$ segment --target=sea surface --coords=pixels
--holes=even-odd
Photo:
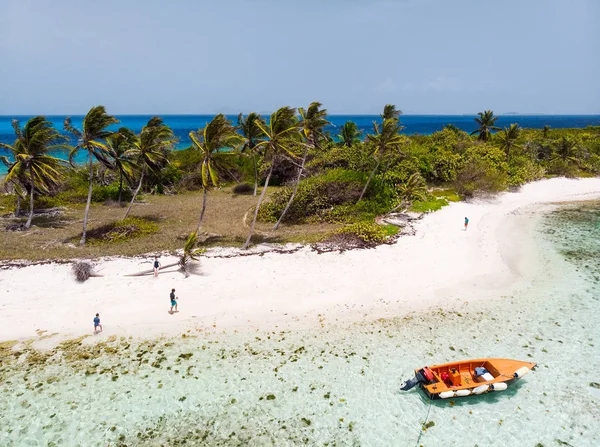
[[[19,344],[20,357],[0,348],[0,446],[170,446],[193,445],[228,446],[286,446],[290,445],[349,446],[578,446],[600,446],[600,326],[597,321],[600,305],[600,202],[564,206],[544,216],[534,235],[543,268],[539,276],[526,281],[516,293],[453,308],[437,308],[392,319],[363,322],[344,327],[325,325],[309,330],[222,333],[216,327],[188,333],[182,337],[140,341],[113,337],[100,344],[88,345],[88,339],[72,341],[46,353],[34,348],[46,340]],[[429,402],[418,389],[400,393],[399,387],[415,367],[454,360],[489,356],[536,361],[539,367],[501,393]]]
[[[556,128],[581,128],[592,125],[596,126],[600,125],[600,115],[501,115],[496,123],[501,128],[517,122],[523,128],[542,128],[546,125]],[[401,115],[401,123],[406,128],[402,131],[407,134],[430,134],[441,129],[448,124],[453,124],[465,131],[470,132],[476,129],[475,115]],[[164,120],[174,131],[179,140],[177,148],[182,149],[190,146],[189,132],[204,127],[215,115],[161,115]],[[331,115],[327,118],[333,124],[326,129],[334,136],[339,133],[339,128],[347,121],[354,121],[364,134],[372,131],[374,120],[380,120],[379,115]],[[0,119],[0,143],[13,144],[15,138],[11,123],[13,119],[18,119],[23,126],[31,116],[10,116],[2,115]],[[138,131],[147,123],[152,115],[123,115],[118,117],[120,123],[111,127],[115,130],[122,126]],[[63,123],[65,116],[47,116],[52,121],[57,129],[63,129]],[[81,128],[82,116],[72,116],[73,123],[77,128]],[[82,152],[74,161],[80,162],[86,157]],[[237,124],[237,115],[231,115],[227,117]],[[0,163],[0,174],[7,172],[5,166]],[[0,155],[9,155],[5,149],[0,148]],[[63,153],[57,155],[66,159],[67,154]]]

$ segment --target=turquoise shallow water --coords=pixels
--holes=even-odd
[[[21,345],[22,355],[3,357],[0,372],[0,446],[64,446],[246,445],[487,446],[594,446],[600,444],[600,390],[596,373],[600,368],[600,329],[596,323],[600,305],[600,222],[600,208],[597,203],[565,207],[544,217],[536,234],[543,273],[522,286],[517,293],[454,309],[437,309],[392,320],[359,323],[348,327],[326,326],[308,331],[237,333],[189,333],[187,337],[140,342],[122,339],[88,347],[85,340],[42,354]],[[538,368],[505,392],[430,403],[416,390],[401,395],[397,388],[415,367],[430,363],[489,356],[538,361]],[[424,432],[423,423],[435,423]]]

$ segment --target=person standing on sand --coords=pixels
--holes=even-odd
[[[468,226],[469,220],[466,216],[464,222],[464,230],[466,231]]]
[[[177,307],[177,300],[176,302],[177,297],[175,295],[175,289],[173,288],[170,294],[170,299],[171,305],[170,312],[171,314],[174,312],[178,312]],[[173,311],[173,307],[176,310],[174,311]]]
[[[158,277],[158,272],[161,266],[160,262],[158,261],[158,257],[155,257],[153,265],[154,275],[156,277]]]
[[[102,326],[100,323],[99,313],[97,313],[93,321],[94,323],[94,333],[97,333],[97,328],[99,327],[101,333],[103,330]]]

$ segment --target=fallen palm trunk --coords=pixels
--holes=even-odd
[[[154,273],[154,269],[148,269],[150,270],[146,270],[139,272],[135,273],[126,275],[124,276],[133,277],[142,276]],[[170,264],[163,266],[158,269],[158,273],[160,274],[162,270],[163,270],[174,267],[181,267],[179,262],[176,263]]]

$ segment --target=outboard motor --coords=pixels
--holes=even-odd
[[[407,391],[411,389],[415,386],[420,383],[425,384],[429,384],[434,382],[434,376],[432,371],[427,367],[425,367],[417,371],[414,378],[408,380],[402,384],[401,389],[403,391]]]

